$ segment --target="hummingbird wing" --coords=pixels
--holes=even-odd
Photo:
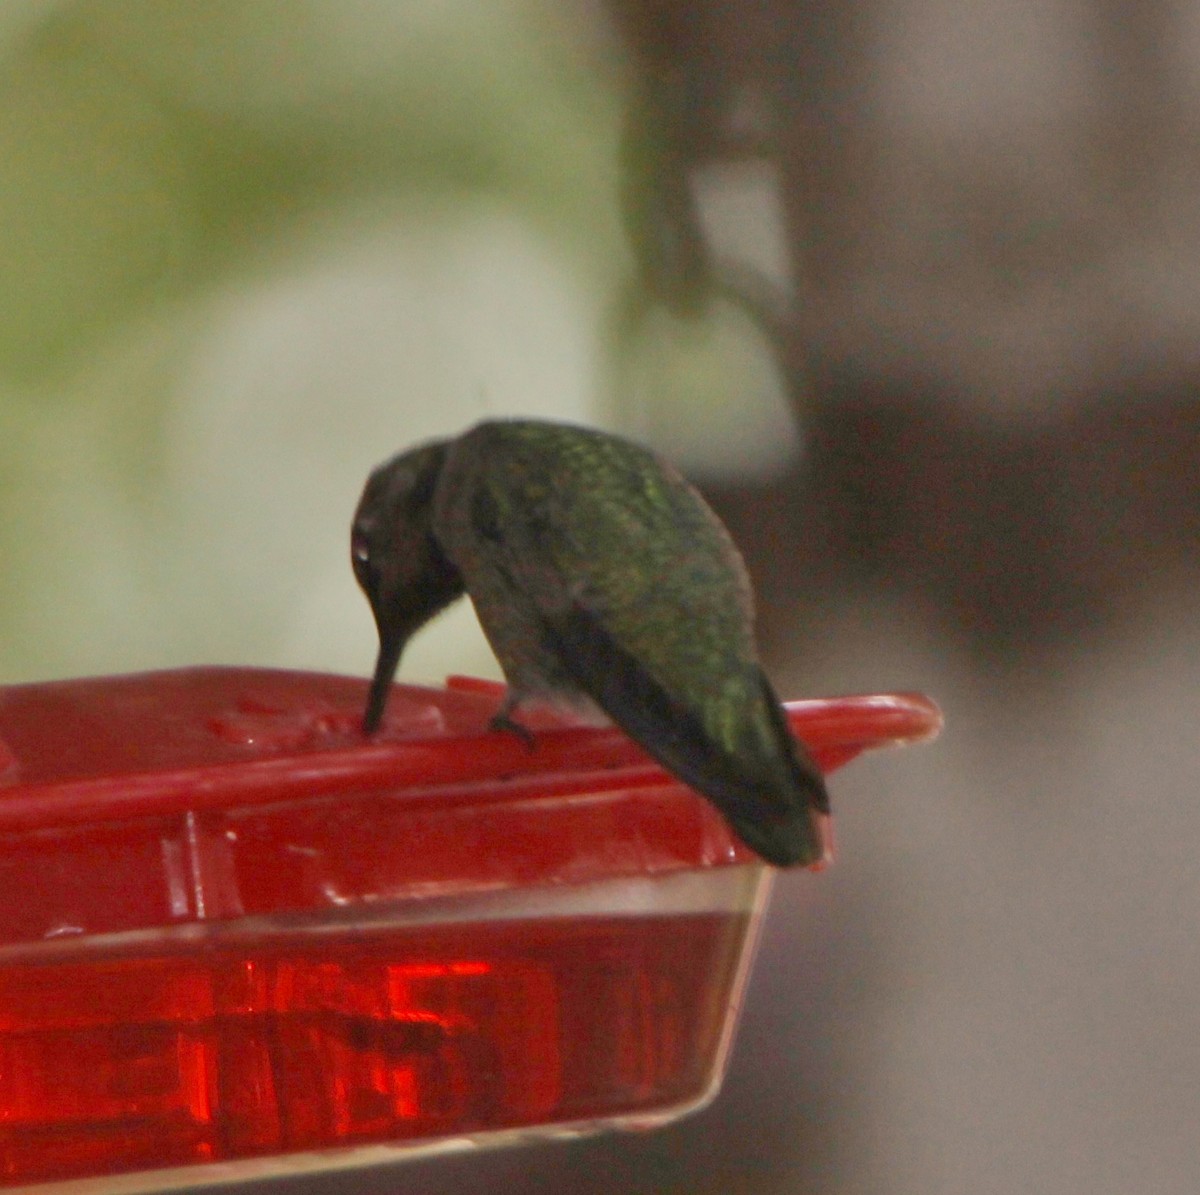
[[[494,616],[511,617],[513,606],[540,641],[529,647],[553,658],[556,668],[668,770],[712,800],[751,847],[776,864],[813,861],[822,849],[811,812],[829,810],[821,773],[790,734],[780,705],[755,657],[752,592],[739,555],[723,526],[692,487],[673,468],[642,447],[605,434],[560,425],[515,421],[483,424],[462,438],[446,463],[446,504],[435,518],[437,534],[460,569],[487,631],[490,597],[507,608]],[[455,460],[465,445],[469,469]]]
[[[667,690],[645,666],[615,641],[589,611],[577,606],[564,616],[547,618],[547,635],[577,683],[619,726],[674,775],[710,799],[751,847],[771,862],[781,865],[816,861],[822,848],[810,815],[814,810],[828,813],[828,798],[820,772],[792,737],[776,697],[758,666],[749,664],[735,683],[726,682],[720,698],[724,707],[720,726],[702,710],[692,709]]]

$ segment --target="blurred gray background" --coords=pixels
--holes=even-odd
[[[726,1088],[709,1110],[660,1133],[419,1162],[379,1171],[238,1187],[239,1192],[574,1192],[1193,1193],[1200,1181],[1200,886],[1196,691],[1200,685],[1200,402],[1200,1],[878,0],[874,3],[311,0],[9,0],[0,13],[0,680],[12,680],[227,661],[369,671],[374,630],[346,566],[346,525],[367,470],[404,444],[517,411],[594,422],[645,438],[679,460],[727,518],[759,587],[761,638],[769,669],[786,696],[911,688],[940,700],[948,728],[937,745],[857,761],[832,782],[841,857],[829,872],[780,876]],[[405,660],[409,679],[495,669],[466,608],[440,621]]]

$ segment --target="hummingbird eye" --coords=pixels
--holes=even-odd
[[[359,529],[355,529],[352,534],[351,545],[351,555],[352,565],[356,578],[362,586],[366,587],[373,576],[374,572],[371,559],[370,547],[365,533]]]

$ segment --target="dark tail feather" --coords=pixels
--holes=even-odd
[[[720,810],[740,838],[767,861],[779,866],[815,863],[822,857],[825,843],[814,814],[829,812],[828,796],[819,770],[792,736],[782,710],[761,670],[756,670],[762,698],[768,706],[769,736],[748,735],[743,749],[731,753],[714,740],[695,711],[675,700],[588,612],[577,606],[564,615],[544,621],[548,643],[569,675],[631,738],[675,776],[708,798]]]

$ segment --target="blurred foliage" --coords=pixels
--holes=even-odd
[[[305,575],[307,542],[320,539],[319,559],[344,572],[344,545],[335,538],[366,469],[404,440],[404,408],[431,402],[427,375],[405,388],[404,360],[372,363],[395,372],[395,392],[356,409],[354,365],[307,394],[265,393],[260,377],[293,374],[312,359],[311,338],[331,294],[356,291],[342,323],[369,337],[374,305],[398,302],[368,271],[373,240],[416,266],[407,281],[413,307],[450,324],[467,275],[505,261],[516,277],[538,241],[569,271],[554,283],[604,292],[626,268],[614,195],[620,71],[610,45],[569,6],[518,0],[491,5],[312,0],[97,0],[89,3],[8,4],[0,15],[0,499],[6,512],[0,533],[0,670],[5,678],[182,662],[192,658],[337,661],[339,648],[297,649],[281,603],[321,579]],[[484,220],[529,230],[482,262],[456,260],[455,226]],[[317,437],[338,426],[337,468],[318,477],[286,441],[296,424],[311,420]],[[260,384],[243,415],[225,415],[206,377]],[[437,257],[460,271],[430,296]],[[346,624],[363,615],[348,583],[340,602]],[[310,497],[329,527],[286,508]],[[309,307],[280,330],[278,312],[289,304]],[[444,333],[449,365],[465,329]],[[248,346],[237,335],[260,320],[264,331]],[[220,513],[215,523],[194,517],[204,505]],[[550,310],[540,294],[530,321]],[[274,490],[282,501],[255,513]],[[234,493],[211,493],[213,479]]]
[[[523,4],[475,5],[199,0],[147,4],[139,0],[101,0],[49,9],[43,21],[9,39],[0,91],[0,269],[11,282],[0,310],[0,369],[10,378],[27,382],[72,365],[117,323],[168,297],[185,297],[197,287],[246,264],[245,254],[303,217],[357,195],[407,189],[451,199],[487,189],[518,204],[524,214],[585,253],[613,233],[607,145],[614,97],[563,16],[550,6]]]
[[[483,416],[521,413],[621,424],[706,467],[791,443],[762,334],[735,311],[656,311],[661,298],[630,250],[631,206],[653,215],[687,180],[624,155],[637,69],[594,6],[515,0],[480,5],[451,0],[41,0],[0,8],[0,556],[0,680],[200,662],[248,662],[366,670],[373,628],[345,564],[346,523],[368,469],[416,439],[453,432]],[[408,677],[495,667],[470,618],[458,617],[408,655]],[[777,407],[763,424],[748,413],[762,395]]]

